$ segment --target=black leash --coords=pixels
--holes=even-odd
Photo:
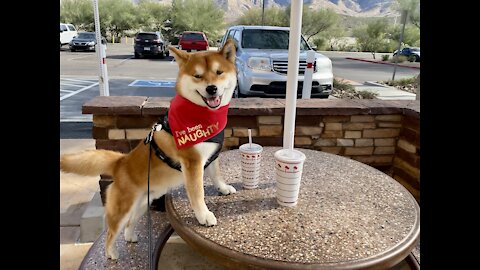
[[[153,266],[152,245],[152,226],[151,222],[150,203],[150,168],[151,156],[151,152],[152,148],[150,143],[149,146],[149,151],[148,172],[147,193],[147,216],[148,220],[147,224],[148,230],[148,239],[149,243],[148,247],[149,257],[148,255],[149,263],[149,269],[151,270],[155,269]]]
[[[152,129],[145,140],[144,139],[144,144],[149,144],[148,170],[147,179],[147,216],[148,238],[148,260],[149,270],[153,270],[155,269],[153,260],[152,247],[152,228],[150,208],[150,175],[151,163],[152,143],[154,132],[162,128],[161,124],[156,123],[152,128]]]

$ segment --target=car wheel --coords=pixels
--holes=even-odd
[[[134,54],[134,58],[138,59],[139,57],[140,59],[140,55],[139,54],[135,52]]]
[[[161,52],[159,55],[160,58],[163,59],[165,58],[165,56],[164,52]]]
[[[165,54],[166,57],[169,57],[169,52],[168,50]]]
[[[415,57],[415,62],[420,62],[420,57],[416,56]]]

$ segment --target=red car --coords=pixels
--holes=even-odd
[[[191,31],[186,31],[184,32],[183,32],[179,40],[179,48],[183,50],[185,50],[189,52],[192,51],[196,51],[207,50],[209,49],[208,40],[206,36],[203,32]]]

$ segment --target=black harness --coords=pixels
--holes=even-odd
[[[177,161],[175,161],[169,157],[161,150],[153,139],[153,135],[155,131],[165,130],[168,133],[173,136],[171,129],[168,123],[168,111],[166,115],[165,115],[161,124],[158,121],[152,128],[152,129],[145,139],[144,142],[145,145],[149,143],[151,144],[151,147],[157,157],[165,163],[172,168],[181,172],[181,164]],[[204,169],[208,167],[210,163],[217,159],[221,151],[224,139],[224,130],[223,130],[213,137],[204,142],[212,142],[217,143],[217,148],[215,152],[208,158],[204,166]]]

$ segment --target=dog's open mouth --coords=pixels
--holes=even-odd
[[[213,109],[214,109],[220,106],[223,94],[222,96],[215,96],[207,98],[202,95],[199,92],[199,94],[202,98],[204,102],[205,102],[207,106]]]

